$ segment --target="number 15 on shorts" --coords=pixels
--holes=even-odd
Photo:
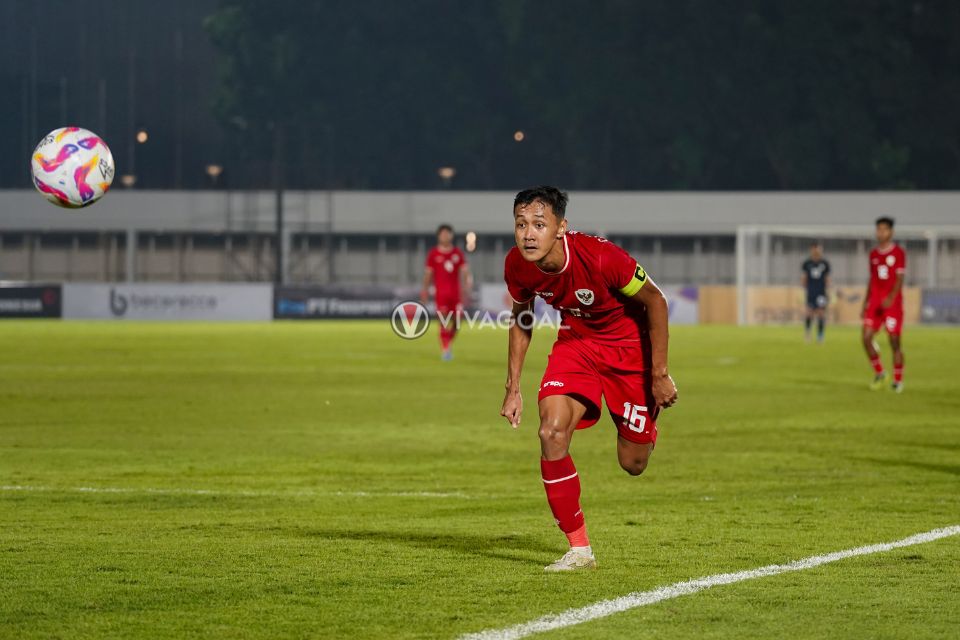
[[[647,407],[642,405],[636,405],[628,402],[624,402],[624,410],[623,417],[625,425],[631,430],[640,433],[644,433],[647,420]]]

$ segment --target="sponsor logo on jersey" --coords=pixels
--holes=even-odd
[[[554,380],[550,380],[552,381],[547,381],[542,384],[541,388],[552,387],[563,387],[564,383],[560,381]]]
[[[554,294],[553,292],[545,291],[535,291],[535,294],[540,296],[544,298],[552,297]]]
[[[593,291],[589,289],[579,289],[575,291],[576,298],[584,305],[588,306],[593,304],[595,296]]]

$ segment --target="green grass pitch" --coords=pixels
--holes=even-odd
[[[906,393],[868,392],[870,374],[854,328],[829,328],[825,346],[806,345],[797,328],[676,327],[672,332],[671,367],[680,389],[680,403],[661,418],[658,448],[645,475],[631,479],[616,464],[614,428],[608,419],[574,437],[573,453],[583,481],[583,504],[600,568],[589,574],[544,575],[541,568],[564,552],[565,541],[552,522],[539,478],[535,392],[553,336],[547,329],[534,336],[523,383],[527,405],[520,431],[513,431],[498,415],[505,373],[505,331],[477,330],[458,337],[453,363],[441,363],[434,335],[407,343],[382,321],[250,324],[3,322],[0,332],[0,638],[442,638],[514,624],[595,601],[719,572],[736,571],[905,536],[960,522],[960,330],[907,327]],[[718,588],[547,634],[551,638],[938,638],[955,636],[960,628],[960,537]]]

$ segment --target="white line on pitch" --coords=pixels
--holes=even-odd
[[[59,487],[16,485],[0,485],[0,491],[9,492],[56,492],[79,493],[180,495],[262,497],[303,497],[318,496],[363,497],[375,498],[388,497],[435,498],[448,498],[471,499],[468,495],[458,492],[403,491],[386,492],[370,491],[319,491],[303,490],[280,492],[249,490],[219,490],[176,488],[97,487]]]
[[[718,574],[681,582],[644,592],[634,592],[618,598],[598,602],[584,607],[571,609],[558,614],[547,615],[529,622],[499,629],[493,629],[460,636],[460,640],[514,640],[542,632],[573,626],[628,610],[695,593],[712,587],[791,572],[804,570],[848,558],[884,552],[899,548],[921,544],[960,534],[960,525],[954,525],[910,536],[897,541],[858,547],[826,554],[813,556],[785,564],[776,564],[739,572]]]

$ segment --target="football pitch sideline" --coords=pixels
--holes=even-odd
[[[800,328],[675,327],[671,337],[671,370],[680,390],[680,402],[661,417],[658,447],[644,476],[630,478],[617,465],[614,427],[607,417],[574,437],[573,445],[598,571],[548,576],[541,569],[565,551],[566,542],[552,520],[539,477],[536,390],[555,331],[537,331],[522,378],[526,410],[518,432],[498,416],[505,377],[506,331],[474,330],[457,337],[454,362],[441,362],[434,327],[423,340],[399,340],[385,321],[247,324],[4,322],[0,325],[0,638],[453,638],[474,633],[504,639],[520,626],[542,638],[850,638],[939,638],[955,636],[960,625],[960,536],[951,535],[773,572],[765,569],[960,525],[960,330],[909,326],[904,334],[906,392],[868,391],[871,374],[854,327],[828,327],[826,345],[804,344]],[[575,624],[535,627],[545,616],[583,610],[632,593],[634,606]],[[678,585],[723,574],[748,576],[684,591]],[[670,596],[646,603],[644,596],[667,588]]]

